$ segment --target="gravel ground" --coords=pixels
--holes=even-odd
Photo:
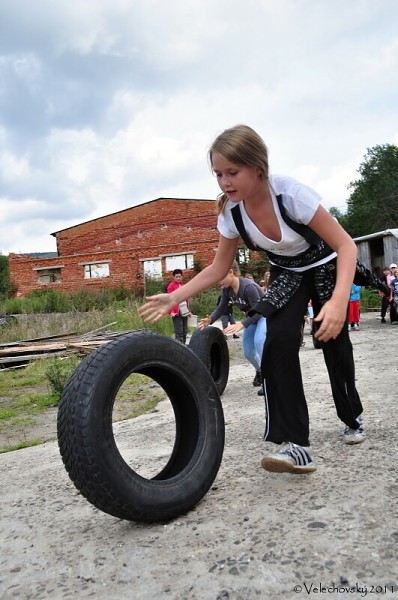
[[[342,425],[336,416],[321,351],[314,349],[307,329],[301,359],[311,419],[311,438],[318,470],[312,475],[271,474],[261,469],[260,461],[265,449],[262,439],[264,420],[263,401],[252,386],[253,370],[241,357],[241,340],[229,340],[229,347],[234,349],[229,381],[222,398],[226,422],[226,443],[222,464],[212,488],[194,510],[168,523],[146,525],[120,520],[99,511],[81,497],[69,479],[61,461],[56,442],[0,455],[2,500],[1,519],[0,599],[45,600],[71,599],[120,600],[247,600],[269,598],[273,600],[328,595],[332,598],[398,598],[398,558],[397,397],[394,385],[397,370],[398,326],[381,325],[376,314],[363,315],[360,331],[352,333],[357,369],[357,382],[363,403],[367,439],[362,445],[346,446],[341,440]],[[167,402],[163,402],[158,412],[134,420],[134,430],[144,445],[156,438],[156,429],[167,416]],[[121,438],[127,435],[127,422],[119,425]]]

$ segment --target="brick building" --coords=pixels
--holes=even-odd
[[[146,278],[170,279],[170,272],[175,268],[186,269],[188,277],[194,274],[194,265],[204,267],[212,261],[218,242],[218,232],[216,228],[215,200],[201,200],[166,198],[159,198],[149,202],[55,232],[57,251],[56,256],[46,257],[37,255],[9,254],[11,282],[17,296],[25,296],[36,290],[55,289],[70,292],[108,287],[135,289],[142,287]]]

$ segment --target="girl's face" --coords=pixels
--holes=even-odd
[[[229,161],[219,154],[212,155],[212,167],[217,179],[219,186],[223,193],[227,195],[229,199],[235,202],[239,202],[243,200],[247,200],[252,197],[258,192],[262,182],[261,172],[259,168],[247,166],[237,165]]]

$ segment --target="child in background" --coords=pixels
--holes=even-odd
[[[356,285],[352,284],[351,288],[349,304],[348,309],[347,319],[348,323],[348,328],[355,331],[359,330],[360,316],[360,298],[361,286]]]
[[[263,293],[259,285],[252,280],[246,277],[241,277],[239,267],[235,259],[228,273],[221,281],[222,292],[220,301],[214,311],[208,316],[200,320],[199,325],[200,330],[211,325],[221,317],[230,303],[240,309],[245,315],[242,321],[237,323],[232,324],[224,328],[224,334],[232,333],[235,336],[239,331],[243,331],[243,350],[245,358],[252,364],[255,369],[255,376],[252,384],[257,387],[262,385],[261,368],[261,361],[264,344],[266,336],[266,319],[259,314],[248,316],[248,312],[259,302],[263,295]]]
[[[398,315],[398,269],[396,266],[391,269],[392,277],[390,284],[392,291],[391,309],[395,315]],[[398,318],[394,319],[396,320],[391,320],[391,323],[398,325]]]
[[[386,295],[379,291],[379,295],[381,298],[381,313],[380,315],[382,324],[386,323],[386,318],[387,310],[390,309],[391,297],[386,296]],[[391,278],[391,273],[389,267],[385,266],[383,269],[383,273],[381,277],[381,281],[382,281],[388,285]]]
[[[394,286],[391,284],[396,277],[397,269],[397,263],[391,263],[389,269],[391,274],[387,278],[387,282],[392,290],[392,294],[390,298],[390,320],[391,324],[398,324],[398,307],[396,302],[394,299]]]
[[[307,306],[307,311],[305,316],[303,320],[302,330],[301,345],[302,347],[305,346],[304,336],[304,332],[305,324],[309,324],[311,332],[312,332],[314,313],[313,309],[312,302],[313,301],[309,300]]]
[[[169,313],[172,317],[175,339],[176,339],[185,345],[188,331],[188,317],[190,313],[188,303],[188,299],[183,301],[170,308]],[[182,279],[183,277],[183,273],[181,269],[174,269],[173,274],[173,281],[167,285],[167,293],[171,294],[176,290],[183,286]]]
[[[307,306],[307,312],[306,321],[309,325],[312,331],[313,317],[314,319],[314,313],[313,309],[312,302],[310,299]]]
[[[267,271],[264,273],[264,277],[260,282],[260,286],[265,294],[266,290],[267,291],[269,285],[270,273],[271,272]]]

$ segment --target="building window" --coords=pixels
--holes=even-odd
[[[144,260],[143,263],[144,275],[146,278],[157,279],[162,278],[162,270],[161,259],[153,259],[151,260]]]
[[[98,278],[109,277],[110,273],[109,264],[107,263],[92,263],[84,265],[84,279]]]
[[[188,269],[192,269],[194,265],[194,259],[193,254],[180,254],[182,255],[166,256],[165,259],[165,263],[166,271],[172,271],[175,269],[181,269],[183,270]]]
[[[43,284],[49,284],[59,282],[61,281],[61,268],[48,268],[44,269],[38,269],[38,283]]]
[[[248,263],[250,259],[250,252],[248,248],[243,247],[238,249],[237,258],[237,262],[240,264],[244,263]]]

